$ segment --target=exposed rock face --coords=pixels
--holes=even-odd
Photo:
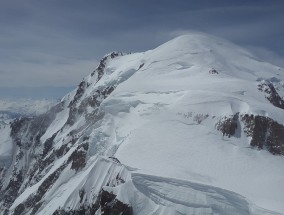
[[[271,83],[267,81],[263,82],[258,85],[258,89],[266,94],[266,96],[265,96],[270,103],[279,108],[284,109],[284,102],[283,98],[280,97],[272,83]]]
[[[100,105],[101,99],[105,99],[115,88],[117,86],[107,86],[106,88],[98,90],[97,91],[92,97],[84,98],[86,99],[82,102],[81,102],[79,107],[75,106],[80,100],[86,90],[90,85],[91,84],[96,84],[102,77],[105,73],[105,68],[108,61],[115,58],[119,56],[123,56],[123,53],[119,52],[112,52],[102,58],[98,66],[91,74],[91,76],[92,76],[96,75],[96,79],[94,83],[88,83],[88,82],[84,80],[78,85],[77,90],[74,97],[70,102],[68,106],[70,107],[69,117],[66,123],[66,124],[71,125],[73,125],[76,120],[77,115],[82,113],[86,109],[87,105],[91,105],[93,107],[97,107]]]
[[[7,210],[14,200],[15,200],[19,193],[19,190],[22,184],[24,179],[23,177],[23,173],[21,170],[18,172],[13,172],[13,177],[14,178],[10,179],[8,186],[0,193],[2,198],[1,197],[1,201],[3,201],[4,215],[8,214],[8,210]]]
[[[241,116],[242,121],[243,121],[245,126],[244,130],[247,135],[248,136],[252,138],[250,145],[259,149],[262,149],[267,148],[267,150],[273,154],[278,155],[284,155],[284,126],[280,124],[268,117],[260,116],[256,116],[250,115],[244,114],[246,115]]]
[[[83,168],[86,164],[86,159],[88,148],[89,147],[88,143],[84,143],[84,144],[79,145],[77,149],[72,153],[68,160],[68,164],[70,162],[72,163],[71,168],[77,171]]]
[[[222,119],[216,124],[216,128],[222,132],[223,136],[227,136],[229,137],[234,136],[239,123],[242,122],[244,125],[243,130],[246,135],[251,138],[250,145],[259,149],[266,149],[273,154],[278,155],[284,155],[284,126],[280,124],[272,119],[268,117],[261,116],[257,116],[245,114],[240,115],[237,113],[230,117],[226,117]]]
[[[212,68],[213,69],[209,70],[209,74],[219,74],[219,73],[216,69]]]
[[[103,57],[100,62],[98,66],[95,71],[94,70],[91,74],[91,76],[94,76],[97,72],[98,78],[97,76],[97,81],[99,81],[102,76],[103,76],[107,61],[109,58],[112,59],[116,57],[121,56],[124,54],[120,52],[113,52]]]
[[[132,209],[131,207],[123,203],[117,199],[116,200],[116,196],[112,193],[110,193],[104,190],[102,190],[100,198],[100,204],[101,210],[103,213],[101,214],[117,215],[115,214],[127,215],[131,215],[133,214]]]
[[[132,207],[118,200],[114,194],[104,190],[101,190],[96,202],[90,206],[81,206],[79,209],[75,210],[66,211],[62,209],[59,209],[55,211],[52,215],[90,215],[94,214],[99,210],[100,210],[100,214],[111,215],[133,215],[133,212]]]
[[[230,137],[234,135],[237,128],[239,116],[239,113],[237,113],[231,117],[226,117],[219,121],[216,125],[217,130],[221,131],[223,135],[223,136],[227,136]]]
[[[79,115],[85,114],[86,121],[90,119],[90,115],[95,116],[96,116],[97,119],[101,118],[101,114],[99,111],[99,107],[102,101],[110,95],[115,88],[117,86],[108,86],[108,87],[98,90],[91,96],[84,99],[80,104],[78,108],[74,105],[70,107],[69,117],[66,123],[68,125],[73,125]],[[93,111],[90,113],[87,112],[87,107],[89,106],[93,108]]]
[[[101,59],[99,64],[97,68],[91,73],[91,76],[97,75],[95,82],[96,83],[101,79],[105,72],[104,71],[108,60],[110,59],[114,59],[116,57],[121,56],[124,54],[120,52],[113,52],[105,56]],[[85,91],[90,85],[91,84],[83,80],[78,86],[76,93],[73,100],[70,102],[69,107],[70,107],[74,104],[81,98]]]

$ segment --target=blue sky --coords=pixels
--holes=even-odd
[[[151,49],[176,36],[192,31],[200,31],[222,37],[247,48],[263,59],[284,67],[284,0],[278,0],[162,0],[118,0],[98,0],[0,0],[0,88],[31,87],[65,87],[77,85],[81,79],[92,71],[101,57],[107,53],[113,51],[131,52],[144,51]]]

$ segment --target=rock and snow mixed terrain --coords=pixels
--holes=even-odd
[[[261,61],[245,50],[224,40],[203,34],[191,34],[176,38],[154,49],[143,53],[125,54],[115,52],[105,56],[101,61],[96,70],[82,80],[76,89],[64,97],[61,102],[42,115],[32,118],[22,118],[13,122],[3,135],[0,146],[6,145],[6,162],[0,165],[0,209],[4,215],[37,214],[45,215],[88,214],[207,214],[231,215],[236,214],[284,214],[284,112],[283,108],[284,82],[283,68]]]
[[[3,165],[8,162],[12,155],[12,146],[13,144],[9,136],[10,134],[10,123],[17,118],[24,117],[34,117],[43,113],[47,111],[56,104],[56,100],[51,100],[43,99],[39,100],[27,99],[0,99],[0,135],[1,139],[0,144],[0,162]]]

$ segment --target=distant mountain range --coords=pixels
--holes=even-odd
[[[20,99],[24,98],[29,99],[43,99],[41,98],[50,99],[57,99],[62,98],[62,97],[73,89],[74,89],[74,85],[69,87],[12,87],[14,88],[8,87],[0,87],[0,99]]]
[[[30,99],[0,99],[0,124],[7,124],[13,120],[20,117],[33,117],[43,113],[47,111],[53,106],[57,103],[59,102],[59,100],[43,99],[38,100]]]

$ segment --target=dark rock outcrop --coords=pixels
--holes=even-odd
[[[84,93],[87,86],[86,82],[85,81],[81,81],[83,82],[79,82],[81,83],[78,85],[76,93],[72,101],[69,103],[69,107],[71,107],[75,104],[76,104],[79,99],[81,98]]]
[[[82,101],[81,102],[78,108],[75,106],[71,106],[70,108],[69,115],[68,119],[66,123],[68,125],[73,125],[79,115],[85,114],[86,121],[93,122],[100,119],[102,115],[98,108],[100,107],[101,102],[105,99],[112,93],[116,86],[108,86],[96,91],[93,95],[86,98]],[[88,106],[93,108],[93,112],[91,113],[87,113],[87,108]],[[91,121],[89,120],[92,119]]]
[[[48,138],[44,143],[44,148],[42,153],[42,157],[45,157],[51,149],[53,145],[54,138],[55,138],[58,132],[55,133],[51,136],[53,137]]]
[[[94,203],[90,206],[82,206],[78,209],[74,210],[69,210],[59,209],[55,211],[52,215],[92,215],[96,213],[99,209],[101,210],[101,214],[110,215],[133,215],[133,210],[131,206],[122,202],[116,198],[116,195],[102,189],[97,198],[96,202]]]
[[[2,192],[0,193],[2,197],[2,198],[0,199],[1,201],[3,197],[4,206],[5,206],[8,208],[14,200],[18,195],[19,194],[19,190],[22,184],[24,179],[23,177],[23,173],[21,170],[18,172],[14,172],[13,175],[13,179],[12,177],[8,185],[4,191],[2,194]],[[5,215],[5,213],[3,214]]]
[[[115,215],[119,214],[124,215],[132,215],[133,213],[132,208],[128,205],[123,203],[117,199],[116,200],[116,195],[112,194],[114,193],[109,193],[108,191],[102,190],[100,194],[100,205],[102,213],[103,214]]]
[[[261,116],[257,116],[245,114],[246,115],[241,116],[242,121],[243,121],[245,126],[244,130],[247,135],[248,136],[252,138],[250,143],[252,147],[257,147],[258,149],[262,149],[266,148],[267,150],[273,154],[278,155],[284,155],[284,126],[281,124],[268,117]]]
[[[236,114],[230,117],[225,117],[219,121],[216,125],[217,130],[221,131],[223,135],[223,136],[227,136],[230,137],[234,135],[237,128],[238,122],[237,122],[239,117],[239,113],[236,113]]]
[[[108,58],[111,58],[112,59],[116,57],[121,56],[124,54],[120,52],[113,52],[103,57],[100,61],[98,66],[91,74],[91,76],[94,76],[96,72],[98,74],[97,81],[99,81],[103,75],[104,73],[104,71]]]
[[[258,90],[265,93],[267,95],[265,96],[270,103],[279,108],[284,109],[284,101],[277,92],[275,88],[272,83],[271,83],[267,81],[260,83],[258,86]]]
[[[284,155],[284,127],[283,125],[268,117],[262,116],[258,116],[245,114],[241,115],[237,113],[230,117],[226,117],[220,120],[216,125],[216,129],[222,132],[223,136],[227,136],[229,137],[234,136],[239,123],[243,122],[244,125],[243,130],[247,137],[251,137],[250,145],[258,149],[267,149],[271,153],[275,155]]]
[[[216,69],[212,68],[213,69],[209,70],[209,74],[219,74],[219,73]]]
[[[79,170],[86,166],[86,161],[87,151],[89,147],[89,145],[88,143],[84,143],[80,145],[79,146],[71,155],[68,159],[68,163],[71,163],[71,169],[78,171]]]

